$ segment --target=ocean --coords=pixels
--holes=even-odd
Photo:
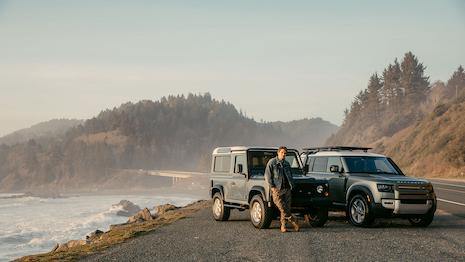
[[[121,200],[129,200],[142,208],[148,207],[152,213],[154,206],[169,203],[178,206],[183,206],[200,199],[200,196],[188,195],[100,195],[92,195],[70,196],[62,198],[45,198],[33,197],[7,198],[16,194],[0,194],[0,261],[7,261],[27,255],[46,252],[50,251],[57,243],[63,243],[73,239],[85,239],[86,235],[98,229],[105,231],[109,230],[109,225],[126,222],[128,218],[116,215],[117,210],[121,210],[121,206],[113,206]]]

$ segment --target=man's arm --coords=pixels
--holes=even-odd
[[[275,185],[272,179],[272,175],[271,164],[272,160],[269,160],[267,164],[265,169],[265,173],[264,175],[265,177],[265,181],[269,184],[272,189],[273,187],[274,189]]]

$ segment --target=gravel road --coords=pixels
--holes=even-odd
[[[280,233],[277,221],[272,222],[272,229],[258,230],[250,224],[248,212],[232,211],[230,220],[225,222],[217,222],[212,219],[210,209],[204,209],[191,216],[147,234],[110,248],[102,253],[85,258],[84,261],[363,261],[465,261],[465,219],[438,210],[434,223],[427,228],[413,228],[405,220],[381,220],[372,228],[359,228],[349,225],[337,212],[323,228],[313,228],[303,225],[301,232]]]

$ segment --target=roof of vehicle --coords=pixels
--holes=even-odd
[[[230,153],[234,151],[238,151],[257,150],[270,150],[277,151],[279,147],[272,147],[254,146],[234,146],[230,147],[219,147],[214,149],[213,154],[226,154]],[[290,148],[288,148],[288,150],[297,150]]]
[[[383,155],[369,152],[351,151],[347,151],[341,150],[343,151],[323,151],[310,154],[312,156],[361,156],[380,157],[386,157]]]

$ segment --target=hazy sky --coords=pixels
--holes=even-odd
[[[228,100],[257,120],[288,120],[318,116],[337,124],[341,123],[344,109],[349,106],[354,95],[366,86],[370,74],[381,70],[396,57],[401,58],[405,52],[412,50],[426,66],[432,80],[447,80],[460,63],[465,65],[465,1],[217,1],[100,1],[94,0],[58,1],[4,1],[0,1],[0,135],[54,118],[90,118],[106,108],[112,108],[125,102],[146,99],[156,100],[170,94],[209,92],[216,98]]]

